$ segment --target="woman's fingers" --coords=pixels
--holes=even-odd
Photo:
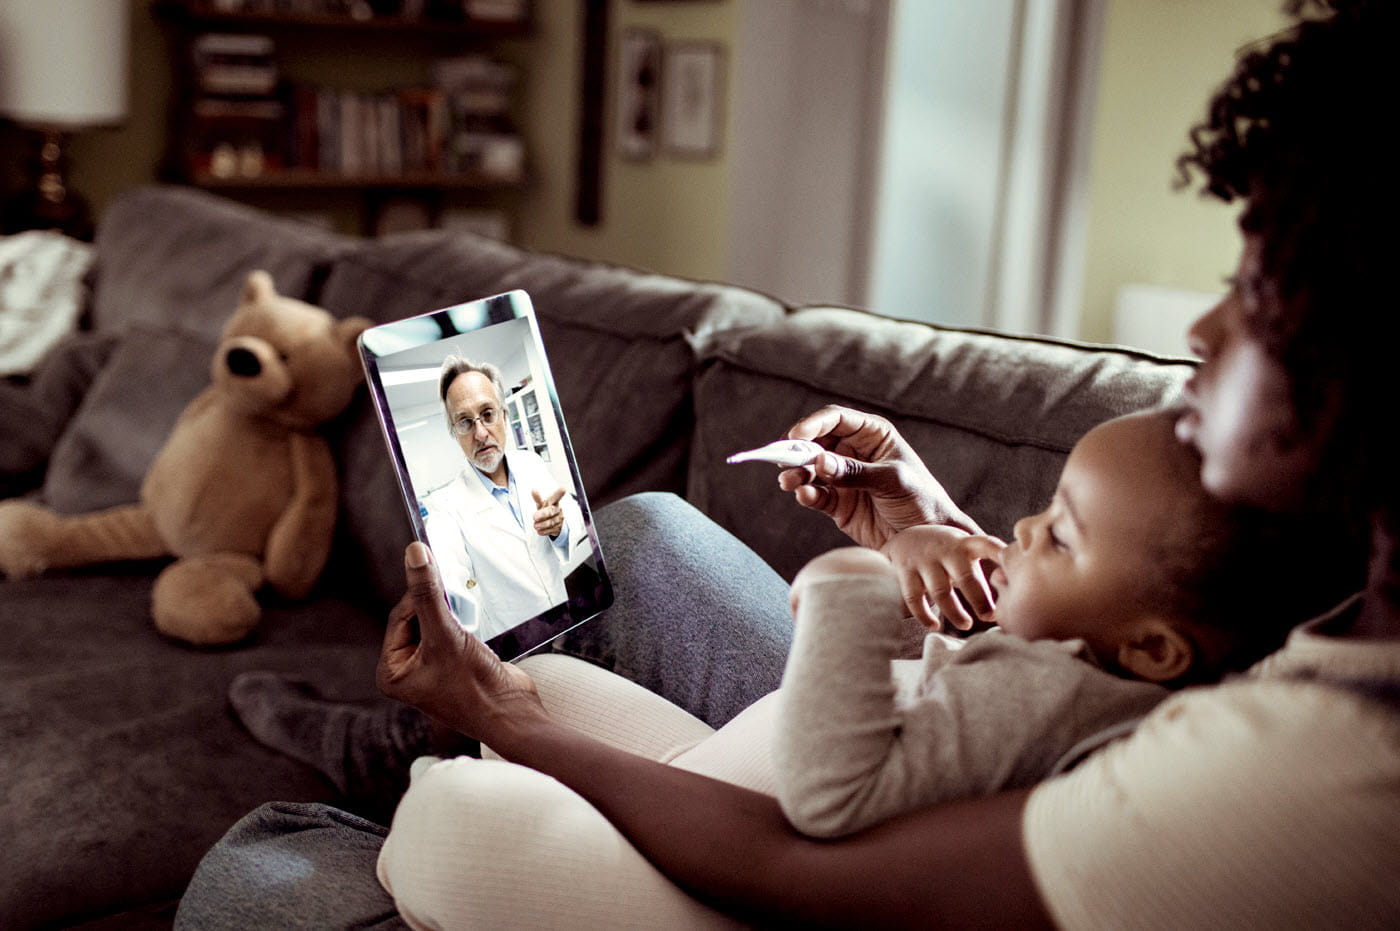
[[[815,481],[816,473],[812,466],[808,465],[781,470],[778,475],[779,488],[785,492],[797,491],[809,486]]]
[[[832,437],[841,438],[859,428],[852,423],[855,412],[835,405],[828,405],[794,423],[786,433],[789,438],[815,440]],[[839,434],[838,429],[845,429]]]
[[[381,655],[381,669],[393,676],[401,676],[415,658],[421,642],[421,635],[413,601],[406,594],[390,613],[385,632]]]

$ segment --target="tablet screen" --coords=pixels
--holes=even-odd
[[[514,291],[367,329],[358,342],[372,397],[416,537],[432,548],[453,616],[506,660],[523,656],[610,605],[612,591],[530,301],[524,291]]]

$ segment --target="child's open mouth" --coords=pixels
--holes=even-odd
[[[999,599],[1003,590],[1009,583],[1008,578],[1002,566],[998,565],[993,570],[987,577],[989,585],[991,586],[994,595]]]

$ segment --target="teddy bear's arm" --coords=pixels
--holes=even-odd
[[[323,438],[311,434],[292,433],[290,449],[294,491],[291,501],[270,532],[265,553],[266,583],[283,595],[293,598],[304,598],[313,587],[328,559],[333,537],[337,503],[337,485],[335,464],[329,446]]]

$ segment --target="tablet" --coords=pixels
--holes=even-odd
[[[524,656],[605,609],[612,602],[612,590],[529,296],[518,290],[366,329],[359,338],[359,349],[371,395],[415,536],[431,547],[453,616],[505,660]]]

